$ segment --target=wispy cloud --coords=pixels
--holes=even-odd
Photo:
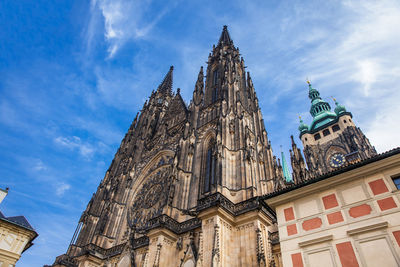
[[[35,160],[33,168],[33,170],[38,171],[42,171],[47,170],[47,166],[44,164],[42,160],[38,159],[36,160]]]
[[[164,16],[168,11],[171,6],[171,3],[162,6],[158,6],[160,9],[154,12],[152,1],[138,1],[116,0],[92,0],[91,5],[92,20],[90,24],[96,24],[92,21],[98,19],[95,14],[97,10],[96,9],[100,10],[104,21],[104,36],[108,43],[108,58],[113,58],[118,50],[128,41],[133,40],[146,38],[147,36],[154,27]],[[92,40],[93,33],[90,29],[88,40]]]
[[[54,142],[59,145],[67,148],[71,150],[78,150],[81,155],[86,158],[90,158],[93,154],[95,150],[93,146],[87,143],[82,142],[82,141],[79,137],[75,136],[69,137],[64,137],[60,136],[56,138],[55,137]]]
[[[61,196],[68,190],[72,187],[68,184],[64,183],[61,183],[57,185],[56,190],[56,195],[60,197]]]

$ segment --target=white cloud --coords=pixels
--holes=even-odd
[[[34,162],[33,170],[34,169],[36,171],[40,171],[47,170],[47,166],[44,164],[42,160],[38,159]]]
[[[65,183],[61,183],[57,185],[56,190],[56,195],[60,197],[68,190],[72,187],[68,184]]]
[[[83,143],[79,137],[75,136],[69,137],[64,137],[60,136],[56,138],[55,137],[54,142],[59,145],[67,148],[71,150],[73,150],[77,149],[82,156],[86,158],[90,158],[93,154],[95,150],[93,146],[89,144]]]
[[[101,12],[104,22],[104,36],[108,43],[108,58],[113,58],[118,50],[129,40],[142,39],[146,37],[157,23],[160,21],[169,10],[171,3],[166,3],[164,7],[163,7],[155,13],[151,13],[152,1],[138,1],[116,0],[92,0],[91,5],[91,15],[92,17],[89,26],[90,26],[96,23],[92,22],[98,20],[97,13],[97,9]],[[87,41],[91,40],[90,36],[93,35],[92,31],[88,31]]]

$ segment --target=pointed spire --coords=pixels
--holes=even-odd
[[[293,135],[290,136],[291,140],[291,143],[292,147],[296,146],[296,143],[295,143]]]
[[[195,91],[199,92],[203,92],[204,84],[204,79],[203,66],[201,66],[198,76],[198,78],[196,82],[195,89]]]
[[[232,45],[233,43],[231,39],[226,25],[223,26],[223,30],[222,32],[219,40],[218,45]]]
[[[173,66],[171,66],[168,72],[164,78],[162,82],[159,86],[157,90],[158,92],[171,94],[172,93],[173,77]]]
[[[289,170],[288,165],[285,158],[284,153],[281,149],[282,166],[283,175],[286,182],[293,182],[292,176]],[[282,147],[281,148],[282,150]]]

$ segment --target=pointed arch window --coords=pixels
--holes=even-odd
[[[213,73],[212,93],[211,98],[213,104],[218,98],[218,86],[219,74],[218,70],[214,70]]]
[[[214,70],[213,75],[213,86],[216,86],[218,82],[219,77],[219,73],[218,70]]]
[[[215,147],[215,143],[212,139],[208,146],[205,157],[205,168],[204,183],[203,192],[205,193],[210,192],[212,184],[213,185],[215,185],[215,172],[216,166]]]
[[[218,96],[218,91],[217,87],[214,87],[212,91],[212,103],[213,103],[217,100]]]

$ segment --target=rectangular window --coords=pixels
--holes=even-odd
[[[325,136],[330,135],[330,133],[329,129],[325,129],[324,131],[323,129],[323,135]]]
[[[319,133],[318,133],[314,135],[314,138],[315,140],[319,140],[321,137]]]
[[[340,130],[339,124],[338,126],[337,124],[332,126],[332,131],[335,132]]]
[[[397,189],[400,190],[400,175],[393,177],[392,178],[392,179]]]

